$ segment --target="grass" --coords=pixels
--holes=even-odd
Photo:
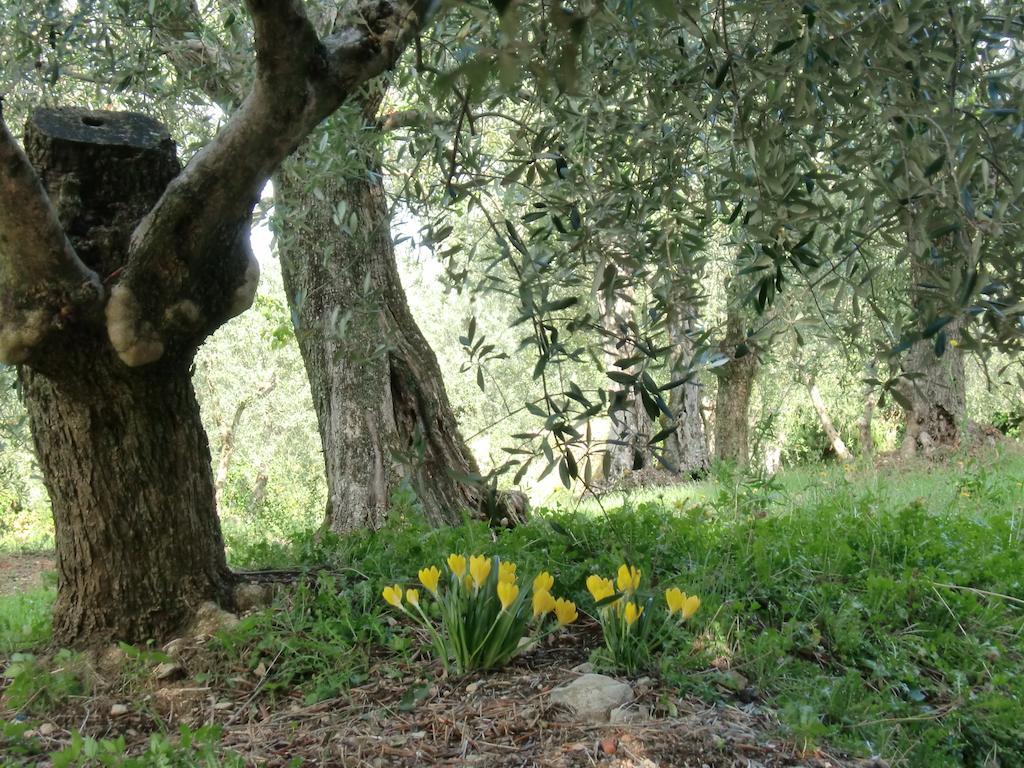
[[[43,645],[49,640],[51,629],[51,607],[56,594],[52,586],[10,596],[0,596],[0,659],[14,652]]]
[[[218,641],[223,667],[267,668],[262,694],[271,699],[298,691],[307,702],[331,697],[372,675],[389,675],[387,659],[406,656],[415,640],[401,624],[394,625],[379,596],[383,584],[414,581],[418,567],[442,563],[449,552],[486,552],[514,559],[525,576],[546,568],[556,576],[556,589],[591,609],[583,581],[592,572],[610,573],[625,559],[642,567],[647,584],[658,590],[671,583],[702,596],[704,603],[689,635],[681,635],[661,655],[655,672],[675,689],[711,700],[735,701],[738,692],[777,712],[790,737],[808,744],[828,743],[859,754],[884,756],[893,766],[1024,766],[1024,454],[1007,452],[997,457],[890,469],[806,467],[766,480],[720,471],[713,480],[683,488],[640,492],[616,499],[537,511],[531,522],[493,538],[485,525],[468,521],[451,529],[429,530],[420,525],[408,504],[382,532],[316,539],[305,533],[286,543],[264,544],[249,536],[231,543],[235,565],[254,567],[319,564],[331,570],[270,611],[251,616]],[[0,600],[0,657],[45,641],[48,592]]]

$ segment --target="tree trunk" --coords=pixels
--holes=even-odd
[[[861,455],[867,458],[874,457],[874,446],[872,428],[872,424],[875,406],[875,391],[873,383],[865,382],[863,397],[863,407],[861,415],[858,421],[858,425]],[[873,360],[866,366],[865,379],[874,379],[877,374],[876,365]]]
[[[243,415],[253,403],[269,395],[277,384],[273,373],[268,380],[262,385],[258,391],[240,399],[237,404],[231,420],[224,427],[221,433],[217,465],[214,482],[215,496],[218,510],[223,508],[223,496],[236,446],[236,438]]]
[[[905,409],[906,431],[902,448],[904,454],[911,455],[920,450],[929,451],[937,446],[955,446],[959,443],[966,416],[966,396],[964,363],[962,354],[958,348],[948,344],[942,357],[936,356],[933,340],[924,340],[914,344],[908,353],[903,365],[905,373],[918,374],[902,390],[911,404],[910,409]],[[947,327],[949,338],[955,343],[958,339],[958,328],[952,323]]]
[[[715,445],[715,455],[717,459],[732,462],[741,467],[746,467],[749,463],[749,407],[758,363],[749,356],[736,359],[728,365],[730,369],[720,376],[716,400]]]
[[[307,146],[275,179],[275,202],[279,249],[286,294],[296,322],[296,335],[308,375],[324,451],[328,494],[326,526],[337,533],[381,526],[385,520],[391,495],[401,482],[409,482],[427,519],[436,524],[457,522],[465,510],[515,522],[524,514],[524,498],[514,493],[495,498],[479,482],[479,469],[458,430],[437,360],[413,318],[398,275],[390,229],[390,216],[376,162],[371,158],[354,179],[316,173],[316,160]]]
[[[813,406],[823,429],[829,441],[833,451],[841,461],[849,461],[853,458],[841,436],[832,421],[825,403],[813,375],[807,374],[804,379],[804,383],[807,388]]]
[[[605,458],[603,462],[605,479],[615,481],[627,471],[638,471],[651,466],[651,452],[649,441],[652,435],[652,423],[642,404],[636,385],[615,384],[609,389],[610,421]],[[632,289],[627,289],[626,293],[614,293],[614,286],[611,292],[599,292],[598,301],[604,333],[603,352],[607,370],[634,374],[638,372],[638,366],[631,366],[624,369],[616,365],[617,361],[634,356],[637,350],[629,338],[636,332],[633,319]]]
[[[749,463],[749,410],[754,381],[759,365],[755,350],[747,344],[743,326],[742,308],[730,301],[727,311],[726,335],[722,345],[722,352],[730,357],[730,361],[721,369],[718,380],[715,413],[715,457],[720,460],[729,461],[744,469]]]
[[[99,318],[69,317],[67,330],[34,351],[20,372],[37,455],[53,511],[58,571],[58,594],[54,611],[54,637],[57,644],[82,646],[117,640],[131,642],[160,641],[181,627],[201,601],[213,600],[230,605],[232,584],[215,507],[209,448],[191,382],[192,351],[166,355],[155,365],[128,369],[116,356]],[[26,130],[27,152],[55,203],[64,228],[85,263],[102,275],[110,275],[122,266],[131,233],[177,171],[174,147],[161,126],[139,115],[104,113],[110,129],[90,144],[91,137],[79,135],[80,113],[69,110],[40,124],[38,112]]]
[[[903,362],[903,372],[910,375],[901,389],[905,401],[909,401],[909,408],[904,404],[906,430],[901,450],[904,455],[912,455],[919,450],[927,452],[937,446],[955,447],[959,442],[966,417],[966,392],[964,360],[958,345],[959,339],[960,320],[956,318],[937,332],[945,338],[941,357],[936,352],[936,337],[918,341],[909,350]],[[916,239],[910,238],[911,255],[910,260],[912,277],[911,296],[918,315],[918,322],[924,325],[940,311],[928,286],[937,282],[932,274],[943,266],[931,263],[930,259],[917,252]]]
[[[695,479],[705,474],[710,466],[701,402],[701,387],[695,376],[693,380],[672,390],[669,406],[675,417],[676,431],[667,439],[665,449],[667,461],[681,474]],[[677,301],[674,306],[674,315],[669,322],[669,334],[674,350],[674,370],[678,376],[688,370],[693,360],[694,346],[691,338],[695,316],[691,307]]]

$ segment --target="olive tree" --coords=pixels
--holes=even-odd
[[[37,110],[27,125],[23,148],[0,121],[0,362],[18,365],[37,451],[54,513],[58,568],[55,636],[60,643],[83,645],[114,639],[134,641],[163,637],[178,627],[202,599],[230,603],[231,583],[216,513],[208,447],[191,382],[192,359],[205,338],[252,303],[260,273],[247,241],[253,208],[267,179],[309,132],[369,80],[390,67],[423,23],[431,6],[402,0],[358,3],[324,35],[318,35],[299,0],[250,0],[256,75],[243,101],[212,140],[180,169],[174,144],[160,124],[140,116],[77,110]]]

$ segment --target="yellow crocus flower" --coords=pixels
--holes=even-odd
[[[574,603],[564,599],[560,598],[555,601],[554,610],[558,623],[563,626],[573,623],[578,617],[578,613]]]
[[[406,599],[408,603],[418,608],[419,602],[419,590],[412,588],[406,589]]]
[[[463,555],[455,554],[450,554],[447,559],[447,563],[450,569],[457,577],[461,578],[466,573],[466,559]]]
[[[383,590],[382,595],[386,602],[394,607],[398,608],[402,608],[402,587],[398,584],[391,586],[386,586]]]
[[[491,560],[487,557],[474,555],[470,557],[469,568],[470,574],[477,589],[479,589],[486,580],[491,570],[492,566]]]
[[[440,570],[435,566],[429,566],[431,567],[419,570],[418,575],[419,579],[423,586],[436,596],[440,575]]]
[[[519,589],[517,585],[512,582],[506,581],[499,581],[496,588],[497,594],[502,607],[503,612],[514,602],[518,595]]]
[[[593,574],[587,578],[586,585],[594,600],[598,602],[614,594],[615,590],[613,583],[610,579],[606,579],[596,574]]]
[[[534,617],[542,616],[554,610],[556,606],[556,602],[548,590],[540,590],[533,593],[532,603],[533,613]]]
[[[624,611],[624,616],[627,626],[631,626],[639,618],[643,611],[643,608],[638,608],[632,601],[626,604]]]
[[[541,592],[550,592],[554,584],[554,579],[547,571],[543,571],[536,576],[533,582],[533,591],[535,594]]]
[[[682,609],[687,597],[686,593],[675,587],[673,587],[665,590],[665,597],[670,615]]]
[[[635,591],[639,588],[641,571],[634,566],[628,566],[624,564],[619,567],[617,577],[617,584],[619,592]]]
[[[695,594],[687,597],[681,608],[681,616],[684,621],[696,613],[700,606],[701,602],[699,598]]]
[[[514,583],[516,582],[516,564],[511,562],[499,562],[499,581]]]

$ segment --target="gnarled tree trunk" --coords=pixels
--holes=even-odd
[[[964,360],[958,345],[961,320],[955,318],[943,327],[935,338],[923,339],[915,343],[907,353],[902,364],[904,374],[910,374],[901,390],[910,407],[904,407],[906,430],[901,450],[904,455],[912,455],[920,450],[927,452],[937,446],[953,447],[959,443],[966,417],[966,392]],[[919,251],[920,247],[912,237],[910,243],[911,252],[910,261],[912,278],[911,295],[921,323],[936,314],[935,298],[928,286],[937,282],[932,272],[944,268],[933,263]],[[939,345],[942,355],[938,354],[935,343],[939,337],[945,341]]]
[[[82,645],[114,638],[131,642],[164,636],[191,614],[196,600],[211,597],[227,601],[229,580],[214,507],[208,450],[188,376],[195,352],[212,331],[253,304],[260,269],[247,243],[253,208],[268,178],[309,133],[369,80],[389,69],[434,9],[427,2],[352,2],[326,35],[317,34],[301,2],[245,2],[252,19],[256,75],[237,110],[180,173],[167,131],[147,118],[86,111],[37,114],[27,142],[41,175],[6,126],[0,105],[0,362],[21,365],[40,458],[53,499],[60,568],[57,639]]]
[[[669,406],[675,417],[676,431],[667,439],[665,449],[667,461],[682,475],[697,478],[705,474],[709,466],[709,457],[701,407],[701,387],[695,376],[692,380],[672,390]],[[691,307],[679,301],[673,304],[674,313],[669,322],[669,334],[674,350],[674,371],[679,375],[690,368],[695,348],[692,339],[693,327],[696,317]]]
[[[721,346],[722,352],[730,357],[730,361],[719,370],[715,410],[715,457],[720,460],[728,461],[745,468],[749,463],[749,411],[754,382],[759,368],[759,362],[755,351],[747,342],[743,327],[742,308],[730,302],[727,312],[726,335]]]
[[[329,178],[317,173],[301,150],[294,163],[275,177],[275,203],[284,286],[296,323],[296,337],[306,366],[323,445],[328,489],[327,527],[338,533],[383,524],[392,493],[403,481],[411,485],[427,519],[435,523],[456,523],[465,510],[515,522],[525,511],[522,497],[513,493],[494,497],[480,482],[478,466],[460,434],[435,356],[412,316],[398,274],[390,228],[390,216],[379,172],[372,160],[357,178]],[[337,218],[339,209],[355,216],[353,232],[345,232]]]
[[[876,398],[874,386],[870,381],[875,378],[877,371],[876,361],[872,360],[865,367],[865,381],[863,393],[863,403],[861,415],[858,420],[858,428],[861,456],[868,458],[874,457],[874,441],[872,427]]]
[[[917,374],[901,389],[911,404],[911,409],[905,409],[906,431],[901,449],[905,455],[912,455],[919,450],[928,451],[937,446],[956,446],[959,442],[966,419],[966,395],[964,363],[962,354],[956,346],[948,345],[942,357],[936,356],[933,340],[924,340],[914,344],[904,360],[903,367],[905,373]],[[952,322],[948,327],[949,338],[955,342],[958,338],[957,328]]]
[[[20,372],[36,450],[52,506],[56,538],[58,590],[54,619],[55,641],[66,646],[118,639],[134,642],[163,637],[188,619],[199,602],[211,599],[229,605],[232,580],[228,570],[214,500],[209,448],[191,382],[192,351],[165,355],[157,364],[129,369],[87,317],[68,317],[69,330],[34,350]],[[37,111],[25,132],[28,155],[54,201],[62,224],[84,263],[101,275],[112,275],[123,265],[132,231],[178,171],[173,144],[159,124],[137,115]]]
[[[649,442],[653,434],[651,418],[645,411],[636,384],[614,384],[609,390],[609,410],[610,424],[607,438],[606,455],[603,462],[606,481],[615,481],[627,471],[638,471],[651,466],[651,450]],[[607,370],[635,374],[639,371],[639,366],[619,367],[616,362],[635,356],[636,348],[631,340],[637,331],[633,318],[632,289],[621,289],[616,293],[614,288],[599,292],[598,301],[604,333],[603,354]]]

